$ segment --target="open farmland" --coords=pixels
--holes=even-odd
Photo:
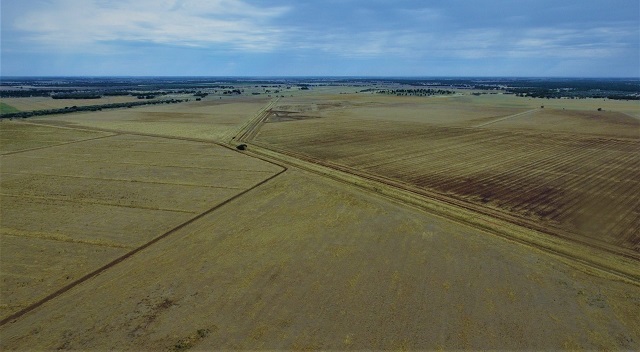
[[[621,101],[567,101],[565,114],[557,101],[498,95],[473,96],[460,89],[450,96],[416,97],[356,93],[363,86],[305,90],[300,95],[267,99],[259,96],[205,97],[198,102],[50,116],[0,122],[0,242],[0,350],[213,350],[228,349],[437,350],[482,349],[523,350],[592,349],[635,350],[640,348],[640,304],[637,235],[629,230],[638,226],[637,175],[638,162],[633,105]],[[249,149],[239,152],[234,146],[246,142]]]
[[[532,102],[510,98],[496,97],[496,106],[484,110],[485,101],[468,97],[436,98],[426,99],[401,97],[397,99],[369,95],[349,98],[325,96],[325,103],[319,103],[320,96],[305,102],[302,98],[284,99],[273,110],[271,123],[264,124],[256,140],[268,147],[273,147],[322,162],[328,162],[346,166],[358,172],[400,181],[415,188],[457,199],[523,220],[523,224],[636,256],[640,250],[640,237],[637,231],[640,226],[640,182],[636,179],[640,171],[640,120],[627,114],[606,111],[556,110],[533,108]],[[607,109],[615,109],[617,102],[608,102]],[[281,122],[282,110],[291,121]],[[553,130],[553,121],[557,122],[564,128]],[[547,123],[545,128],[538,127],[533,121]],[[451,104],[450,116],[446,114],[446,104]],[[577,129],[569,134],[567,125]]]
[[[269,100],[264,98],[256,97],[229,98],[219,99],[211,97],[200,101],[194,101],[177,105],[158,105],[148,106],[132,109],[121,109],[99,112],[92,112],[59,116],[54,119],[42,118],[42,122],[64,126],[67,125],[81,127],[99,128],[161,135],[212,140],[222,140],[225,136],[235,134],[246,120],[263,109]]]
[[[259,183],[279,171],[279,167],[250,158],[211,144],[52,127],[4,121],[0,127],[5,155],[1,156],[0,195],[1,221],[0,225],[2,268],[2,298],[0,313],[3,319],[149,242],[177,226]]]
[[[3,349],[125,349],[129,350],[234,349],[420,349],[633,349],[640,337],[639,322],[640,297],[636,285],[587,274],[545,253],[461,225],[312,174],[292,169],[185,227],[97,277],[78,286],[1,329]]]

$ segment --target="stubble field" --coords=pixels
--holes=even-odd
[[[121,109],[109,110],[97,113],[93,112],[79,114],[61,115],[53,119],[45,118],[43,121],[63,126],[68,125],[79,127],[99,128],[160,135],[211,140],[221,140],[228,136],[234,135],[244,122],[259,112],[270,100],[259,97],[242,97],[218,99],[213,96],[200,101],[193,101],[182,104],[164,104],[140,107],[133,109]]]
[[[2,146],[0,181],[0,203],[2,218],[0,225],[2,269],[2,298],[0,313],[3,319],[12,314],[135,249],[212,207],[242,192],[278,172],[279,168],[255,159],[238,156],[226,149],[210,144],[70,129],[3,121],[1,126]]]
[[[272,114],[271,122],[264,125],[256,139],[259,143],[321,162],[328,162],[346,166],[358,172],[400,181],[419,190],[434,192],[521,219],[525,224],[595,244],[637,257],[640,247],[640,237],[637,231],[640,226],[640,183],[637,179],[640,169],[640,119],[627,113],[612,111],[542,108],[535,102],[497,96],[494,107],[484,108],[484,98],[457,97],[447,98],[392,98],[369,95],[356,97],[325,97],[323,104],[310,99],[282,100]],[[632,111],[627,103],[608,102],[607,110],[618,108],[624,111]],[[285,112],[289,122],[279,118]]]
[[[640,334],[637,314],[640,304],[636,285],[589,275],[549,255],[425,213],[301,171],[290,170],[226,206],[203,217],[90,281],[83,284],[1,329],[3,347],[46,349],[149,349],[153,350],[214,349],[478,349],[631,348]]]
[[[637,253],[629,227],[637,225],[637,183],[629,182],[638,166],[634,137],[620,135],[618,124],[598,122],[597,132],[564,133],[547,126],[509,125],[534,114],[555,119],[538,101],[495,96],[436,98],[408,98],[358,94],[321,96],[312,93],[273,101],[245,98],[44,117],[1,124],[0,227],[1,301],[0,349],[140,350],[275,349],[449,349],[638,349],[640,340],[640,295],[637,282],[516,241],[427,212],[421,208],[291,165],[284,167],[251,156],[254,143],[302,156],[306,160],[339,164],[365,174],[389,178],[418,189],[439,194],[573,235],[634,257]],[[264,116],[270,116],[244,154],[212,142],[225,141]],[[633,106],[611,104],[604,109],[634,117]],[[573,118],[563,113],[561,125],[570,126]],[[591,224],[584,234],[571,224]],[[581,116],[592,114],[589,109],[571,108]],[[603,203],[616,205],[618,219]],[[563,208],[566,218],[550,219]],[[598,204],[586,206],[585,199],[598,199]],[[604,232],[605,225],[619,232]]]

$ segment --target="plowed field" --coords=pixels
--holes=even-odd
[[[383,100],[369,96],[319,109],[316,101],[309,101],[306,108],[300,98],[293,104],[284,105],[291,121],[266,123],[256,138],[258,142],[320,161],[327,161],[349,167],[360,172],[401,181],[411,186],[444,195],[525,220],[529,224],[583,240],[637,254],[640,250],[640,197],[640,181],[636,178],[640,173],[640,138],[632,136],[640,130],[640,120],[622,113],[572,110],[547,112],[536,111],[522,114],[523,108],[511,118],[490,108],[482,118],[482,104],[450,98],[452,115],[449,127],[443,121],[443,98],[436,103],[439,107],[432,120],[430,101],[424,102],[422,111],[416,107],[417,100],[401,99],[392,104],[386,96]],[[532,118],[547,124],[544,128],[530,128]],[[479,111],[470,114],[471,120],[458,115],[464,110],[472,111],[475,107]],[[560,131],[553,131],[553,120],[564,126]],[[579,128],[585,119],[591,119],[584,131]],[[482,127],[460,127],[481,121]],[[368,108],[378,110],[373,118],[368,115]],[[322,118],[293,119],[298,115]],[[566,131],[570,125],[576,126],[573,132]],[[415,115],[407,119],[407,109]],[[494,119],[497,123],[485,125]],[[323,112],[312,114],[315,109]],[[288,104],[285,98],[280,104]]]

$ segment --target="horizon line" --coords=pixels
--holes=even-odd
[[[337,78],[342,79],[354,78],[359,79],[476,79],[480,78],[517,79],[625,79],[640,80],[640,76],[543,76],[539,76],[487,75],[470,76],[466,75],[436,75],[432,76],[426,75],[422,76],[418,75],[405,76],[401,75],[382,75],[378,76],[374,75],[32,75],[0,75],[0,82],[6,78],[25,78],[29,79],[42,78],[246,78],[272,78],[276,78],[280,79],[285,78],[320,78],[333,79]]]

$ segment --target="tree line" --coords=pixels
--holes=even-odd
[[[379,94],[386,94],[400,96],[422,96],[445,95],[449,95],[454,94],[454,91],[439,89],[398,89],[394,90],[380,90],[376,92]]]
[[[184,100],[180,99],[172,99],[168,100],[142,101],[135,102],[117,103],[84,106],[75,106],[56,109],[52,109],[29,111],[10,113],[1,115],[0,118],[27,118],[35,116],[39,116],[57,114],[64,114],[85,111],[100,111],[104,109],[127,108],[131,108],[135,106],[180,103],[190,101],[187,99]]]

